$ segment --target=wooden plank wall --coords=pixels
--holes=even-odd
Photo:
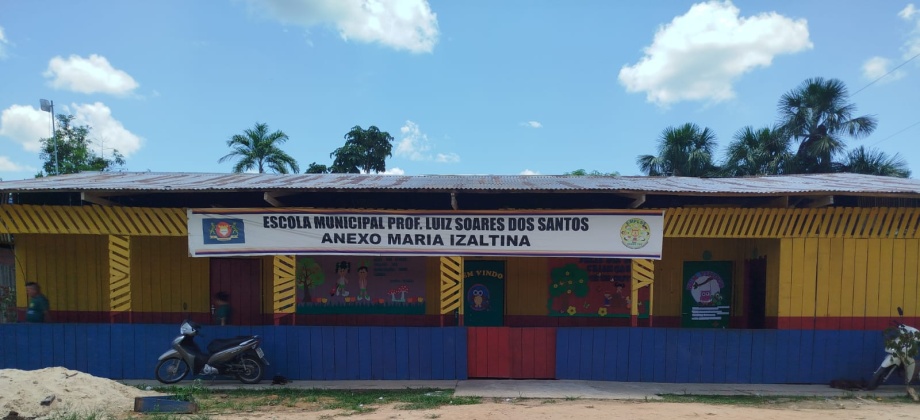
[[[188,256],[187,238],[177,237],[133,237],[131,245],[131,283],[133,311],[144,313],[187,313],[210,314],[209,258],[192,258]],[[154,319],[143,322],[164,322]]]
[[[506,314],[511,315],[540,316],[548,316],[547,306],[548,296],[549,275],[547,258],[539,257],[518,257],[506,259]]]
[[[920,239],[793,238],[780,240],[781,259],[778,276],[778,310],[775,315],[778,329],[808,329],[879,330],[886,327],[890,319],[897,317],[897,307],[902,307],[908,320],[920,317],[920,309],[917,302],[920,297],[920,279],[918,275],[918,261],[920,257]]]
[[[867,380],[884,356],[882,335],[877,331],[762,330],[711,330],[663,328],[558,328],[557,336],[556,379],[683,383],[781,383],[826,384],[832,379]]]
[[[74,311],[91,312],[98,314],[109,310],[109,285],[107,237],[103,235],[61,235],[23,234],[16,236],[16,275],[17,289],[24,292],[17,293],[17,307],[24,308],[27,304],[27,296],[24,291],[24,283],[32,281],[38,282],[50,302],[52,311],[63,317],[77,316]],[[74,321],[82,320],[77,317]]]
[[[466,379],[466,330],[461,328],[365,327],[321,327],[227,326],[207,328],[203,331],[208,340],[255,334],[263,337],[263,348],[270,363],[266,371],[266,380],[279,373],[292,380],[439,380]],[[78,370],[97,376],[113,379],[153,379],[158,356],[167,349],[172,339],[178,335],[179,325],[75,324],[0,324],[0,369],[9,368],[28,370],[57,366]],[[199,346],[206,343],[199,337]]]

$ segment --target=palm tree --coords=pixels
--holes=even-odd
[[[862,145],[848,153],[844,161],[840,166],[838,170],[844,172],[905,178],[909,177],[911,173],[905,160],[898,154],[890,156],[881,151],[874,149],[867,150]]]
[[[780,115],[780,129],[790,138],[800,143],[795,158],[796,172],[813,173],[825,173],[833,171],[833,159],[845,150],[843,137],[862,138],[872,133],[877,125],[877,120],[872,116],[864,116],[854,117],[856,106],[848,102],[849,94],[844,83],[837,79],[814,78],[805,80],[800,86],[784,94],[779,101],[778,108]]]
[[[359,173],[384,172],[386,168],[385,158],[392,156],[392,144],[393,138],[389,133],[381,131],[375,126],[370,126],[367,130],[355,125],[345,136],[346,142],[344,146],[335,150],[329,156],[335,158],[333,163],[329,170],[333,173]]]
[[[714,176],[718,169],[713,163],[712,157],[716,142],[715,134],[708,128],[701,129],[696,124],[687,123],[678,127],[669,127],[664,130],[659,138],[658,155],[642,155],[636,159],[641,171],[651,176],[671,175],[676,176],[699,177]]]
[[[243,134],[234,135],[227,141],[227,145],[233,149],[231,152],[219,159],[219,164],[231,158],[239,158],[233,169],[233,173],[239,173],[256,168],[259,173],[264,173],[266,169],[283,174],[299,172],[299,167],[295,159],[279,148],[280,144],[288,141],[288,136],[280,130],[269,133],[268,125],[263,123],[256,123],[252,129],[246,129]]]
[[[784,173],[793,157],[789,150],[790,142],[788,137],[783,136],[779,129],[764,127],[756,130],[750,126],[746,126],[734,134],[733,141],[728,145],[726,161],[722,168],[723,174],[729,176],[775,175]]]

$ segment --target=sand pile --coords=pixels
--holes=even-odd
[[[156,392],[140,390],[109,379],[96,377],[82,372],[59,367],[54,367],[31,371],[12,369],[0,369],[0,419],[7,417],[10,412],[16,412],[20,417],[31,418],[46,416],[55,413],[71,413],[105,415],[117,415],[133,410],[135,397],[162,395]]]

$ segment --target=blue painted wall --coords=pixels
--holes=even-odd
[[[877,331],[787,330],[703,330],[693,329],[605,327],[601,328],[557,328],[556,378],[561,379],[688,383],[827,383],[833,379],[867,379],[883,357],[881,332]],[[205,327],[199,345],[210,339],[255,334],[263,336],[263,347],[271,363],[266,375],[282,374],[290,379],[317,380],[381,379],[386,380],[428,379],[467,379],[467,333],[463,327],[359,327],[229,326],[225,327]],[[157,359],[178,334],[178,325],[82,324],[0,324],[0,368],[32,369],[60,366],[114,379],[152,379]]]
[[[882,334],[878,331],[785,330],[716,330],[653,328],[558,328],[557,336],[556,378],[561,379],[682,383],[808,383],[825,384],[834,379],[856,380],[869,378],[884,356]]]
[[[278,373],[290,379],[310,380],[408,379],[465,379],[467,371],[466,360],[467,342],[465,328],[377,327],[322,327],[229,326],[225,327],[205,327],[197,339],[202,349],[210,339],[253,334],[263,336],[263,348],[271,364],[266,371],[266,380]],[[83,324],[1,324],[0,329],[0,367],[28,370],[59,366],[113,379],[153,379],[158,357],[167,350],[172,339],[178,336],[178,325]]]

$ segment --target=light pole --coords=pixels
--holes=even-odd
[[[42,111],[49,112],[51,116],[52,128],[52,132],[51,139],[54,145],[55,161],[55,169],[56,175],[60,175],[59,165],[58,160],[58,144],[55,134],[54,115],[53,106],[53,102],[45,99],[40,99],[40,108]]]

